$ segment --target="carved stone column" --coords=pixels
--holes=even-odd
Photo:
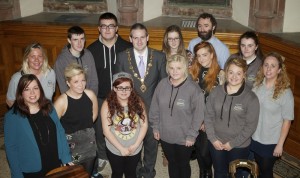
[[[283,26],[283,16],[285,8],[285,0],[251,0],[250,3],[249,24],[249,26],[260,32],[269,32],[267,33],[274,32],[282,32]]]
[[[22,17],[21,16],[20,5],[19,0],[0,0],[0,21],[6,20],[10,20],[14,19]]]
[[[130,26],[137,22],[138,16],[137,18],[139,4],[139,0],[118,0],[117,2],[118,6],[119,16],[120,20],[119,21],[120,25]]]

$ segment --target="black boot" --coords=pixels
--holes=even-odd
[[[211,169],[209,170],[205,170],[201,171],[200,169],[200,177],[198,178],[212,178],[212,170]]]

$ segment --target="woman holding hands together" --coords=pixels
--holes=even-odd
[[[141,151],[143,144],[143,140],[147,131],[148,123],[144,104],[141,99],[136,93],[133,88],[133,80],[130,74],[123,72],[113,75],[113,88],[107,98],[104,102],[101,109],[101,115],[103,131],[106,143],[106,153],[112,169],[112,178],[122,178],[124,173],[126,178],[136,178],[136,168],[141,156]]]

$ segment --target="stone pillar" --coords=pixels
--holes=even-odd
[[[119,24],[122,25],[126,26],[130,26],[137,22],[137,15],[139,4],[139,0],[119,0],[117,1],[118,5],[118,8],[120,20]]]
[[[285,0],[252,0],[250,1],[249,26],[255,29],[256,31],[268,33],[275,32],[282,32],[283,24],[283,17],[285,6]]]
[[[273,20],[275,16],[274,16],[272,7],[271,3],[272,4],[274,3],[270,2],[275,0],[259,0],[258,3],[258,10],[254,15],[256,19],[255,22],[255,27],[259,27],[259,31],[262,32],[272,32],[272,20]]]

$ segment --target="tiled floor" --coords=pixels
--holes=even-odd
[[[4,140],[3,135],[0,135],[0,162],[1,160],[0,169],[0,178],[10,178],[10,171],[7,162],[5,152],[3,148],[4,147],[3,144]],[[157,156],[157,162],[155,168],[157,172],[156,178],[167,178],[168,176],[168,169],[162,165],[161,147],[159,147],[159,152]],[[192,170],[192,173],[191,178],[198,178],[199,176],[199,170],[198,165],[196,160],[190,162]],[[108,169],[105,173],[106,175],[110,173],[110,169]],[[282,178],[279,176],[275,175],[275,178]]]

